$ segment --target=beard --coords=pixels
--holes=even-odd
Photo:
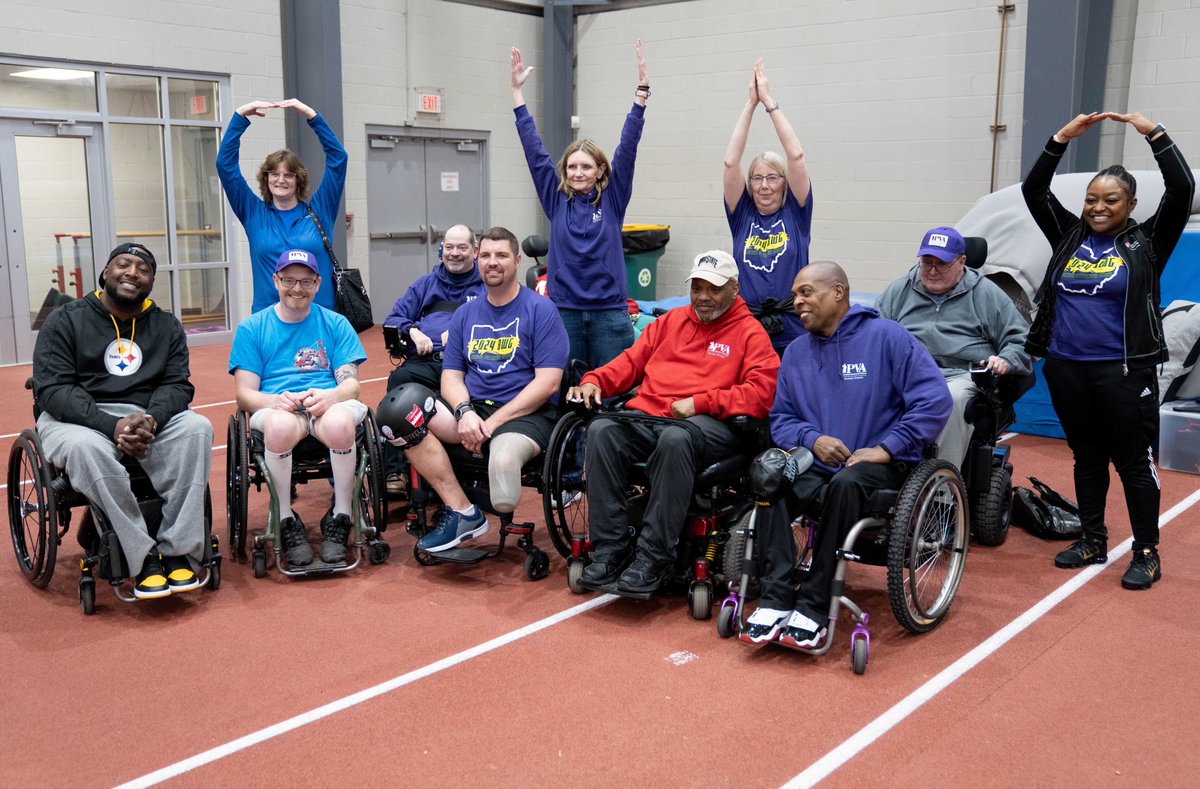
[[[145,299],[150,294],[150,289],[139,290],[134,296],[127,296],[119,290],[119,282],[112,280],[108,280],[105,285],[105,292],[108,298],[116,305],[123,308],[132,309],[139,308]]]

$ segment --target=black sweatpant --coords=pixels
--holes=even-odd
[[[1122,481],[1134,539],[1134,549],[1157,545],[1159,539],[1158,522],[1161,492],[1152,452],[1158,433],[1158,396],[1157,380],[1154,367],[1132,368],[1125,375],[1121,361],[1083,362],[1046,357],[1044,373],[1053,405],[1064,431],[1074,459],[1074,480],[1083,531],[1089,537],[1106,542],[1105,509],[1110,477],[1108,464],[1114,465]]]

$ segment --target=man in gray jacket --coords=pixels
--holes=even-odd
[[[972,269],[966,268],[965,241],[959,232],[950,227],[938,227],[927,232],[918,251],[918,263],[905,276],[891,284],[874,305],[882,316],[899,322],[926,346],[946,377],[954,402],[953,411],[938,440],[940,457],[961,468],[972,434],[964,415],[966,404],[978,390],[968,373],[971,365],[983,365],[996,375],[1030,373],[1031,359],[1024,349],[1028,326],[1010,299],[999,287]]]

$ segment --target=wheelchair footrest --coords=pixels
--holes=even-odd
[[[317,576],[343,572],[353,567],[356,562],[352,563],[345,561],[326,563],[316,556],[312,563],[303,566],[289,565],[281,566],[280,570],[284,575],[299,576]]]
[[[490,551],[484,549],[455,547],[447,550],[429,554],[429,556],[437,561],[464,564],[471,564],[479,562],[493,555]]]
[[[630,599],[645,601],[651,600],[655,596],[656,592],[633,592],[619,589],[616,582],[605,584],[590,584],[581,580],[579,583],[583,588],[599,592],[611,594]]]

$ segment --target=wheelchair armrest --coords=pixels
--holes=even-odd
[[[415,349],[408,331],[401,331],[398,327],[385,325],[382,328],[385,347],[392,358],[401,359],[413,354]]]

